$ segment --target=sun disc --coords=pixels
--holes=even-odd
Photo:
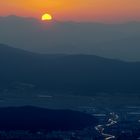
[[[41,20],[42,18],[42,22],[43,21],[47,20],[48,21],[52,20],[52,16],[51,15],[46,13],[47,14],[43,14]]]

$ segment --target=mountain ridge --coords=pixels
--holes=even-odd
[[[101,57],[105,57],[133,61],[140,61],[139,55],[140,51],[139,47],[140,43],[139,39],[140,33],[140,22],[132,22],[120,24],[112,24],[90,23],[86,23],[64,22],[55,21],[49,22],[43,22],[36,19],[13,16],[7,17],[0,17],[0,42],[19,48],[29,51],[35,52],[55,54],[55,53],[66,54],[83,54],[100,55]],[[127,46],[122,42],[127,41]]]
[[[48,55],[32,53],[16,49],[10,48],[10,51],[6,51],[6,46],[0,47],[0,67],[1,65],[0,74],[0,88],[5,90],[5,88],[10,90],[10,87],[15,83],[27,83],[35,86],[34,90],[38,89],[51,91],[58,92],[66,92],[71,91],[74,93],[79,93],[83,95],[100,92],[140,92],[140,73],[139,75],[140,67],[140,62],[128,62],[100,57],[92,55]],[[2,52],[2,47],[5,47],[5,52]]]

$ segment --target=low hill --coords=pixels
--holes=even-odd
[[[14,107],[0,108],[0,130],[7,130],[5,131],[12,130],[25,130],[36,131],[43,130],[47,131],[62,130],[73,130],[82,129],[89,126],[93,125],[94,126],[97,122],[97,121],[93,116],[83,113],[75,111],[67,110],[53,110],[42,108],[35,107],[29,106],[24,106],[22,107]]]

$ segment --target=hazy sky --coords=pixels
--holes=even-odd
[[[0,15],[12,15],[31,16],[39,18],[43,13],[47,12],[51,14],[52,14],[55,19],[64,21],[64,20],[85,21],[93,21],[112,22],[129,21],[140,20],[140,0],[68,0],[18,0],[0,0]]]

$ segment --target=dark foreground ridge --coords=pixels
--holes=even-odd
[[[6,130],[4,131],[17,130],[37,131],[41,130],[48,131],[56,131],[63,130],[61,131],[73,130],[82,129],[89,126],[93,125],[94,126],[97,122],[97,121],[93,116],[83,113],[75,111],[67,110],[53,110],[42,108],[29,106],[26,106],[22,107],[14,107],[0,108],[0,129],[1,131]]]

